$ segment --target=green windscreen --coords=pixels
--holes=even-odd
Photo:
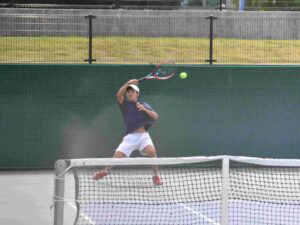
[[[178,65],[178,72],[187,72],[187,79],[180,79],[178,75],[166,81],[147,80],[140,84],[140,101],[147,101],[159,114],[159,119],[149,131],[151,135],[159,157],[225,155],[236,155],[279,158],[300,158],[300,66],[214,66]],[[111,157],[123,138],[125,130],[121,113],[116,100],[116,93],[127,80],[146,76],[153,66],[145,65],[35,65],[4,64],[0,66],[0,146],[1,156],[0,169],[21,168],[52,168],[57,158],[74,158]]]

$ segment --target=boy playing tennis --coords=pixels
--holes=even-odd
[[[115,151],[113,157],[116,158],[130,157],[132,152],[138,149],[141,153],[141,154],[149,156],[153,158],[157,157],[156,151],[150,136],[147,130],[153,125],[154,121],[158,119],[158,114],[152,109],[150,105],[144,102],[138,102],[139,92],[138,84],[138,80],[134,79],[130,80],[121,87],[117,94],[117,100],[121,110],[124,120],[126,128],[126,136],[124,137],[122,142],[119,146]],[[97,172],[93,175],[93,180],[98,180],[108,175],[111,169],[111,166],[109,166],[104,169]],[[160,178],[158,174],[158,166],[152,166],[153,176],[153,183],[156,185],[161,185],[162,183]]]

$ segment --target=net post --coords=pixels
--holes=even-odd
[[[54,198],[53,196],[54,204],[54,225],[63,225],[64,204],[64,200],[63,202],[64,196],[65,177],[64,173],[67,167],[67,164],[65,160],[57,160],[55,164],[55,172],[54,189],[55,187],[54,194]]]
[[[224,157],[222,160],[222,188],[221,207],[221,225],[228,225],[228,210],[229,192],[229,157]]]

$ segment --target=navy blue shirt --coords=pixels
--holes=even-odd
[[[136,105],[138,103],[134,102],[130,102],[126,100],[124,100],[123,104],[119,104],[122,113],[126,128],[126,135],[133,132],[137,129],[141,127],[144,127],[146,131],[147,130],[153,125],[154,121],[154,119],[149,116],[149,115],[142,111],[139,111]],[[144,105],[144,107],[152,111],[154,111],[153,110],[150,105],[145,102],[139,102],[139,103]]]

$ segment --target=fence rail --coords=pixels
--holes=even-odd
[[[39,0],[0,0],[0,7],[11,8],[48,8],[83,9],[94,9],[98,8],[109,9],[176,9],[203,9],[230,10],[253,11],[300,11],[300,0],[275,0],[271,1],[263,0],[248,1],[244,0],[49,0],[45,1]]]
[[[208,9],[217,8],[222,5],[222,0],[188,0],[190,1],[182,0],[59,0],[61,1],[53,0],[44,1],[38,0],[0,0],[0,7],[21,8],[89,8],[93,9],[96,8],[100,8],[121,9],[119,8],[128,9],[178,9],[181,7],[198,8],[196,9],[203,8]]]
[[[118,16],[114,15],[100,16],[77,16],[34,14],[1,14],[0,19],[0,62],[63,62],[78,63],[87,61],[91,64],[94,60],[98,63],[143,63],[156,62],[164,58],[173,58],[179,63],[191,63],[204,64],[208,63],[227,64],[291,64],[300,63],[300,18],[286,17],[277,17],[271,18],[259,17],[215,16],[214,18],[202,16],[162,16],[152,15]]]

